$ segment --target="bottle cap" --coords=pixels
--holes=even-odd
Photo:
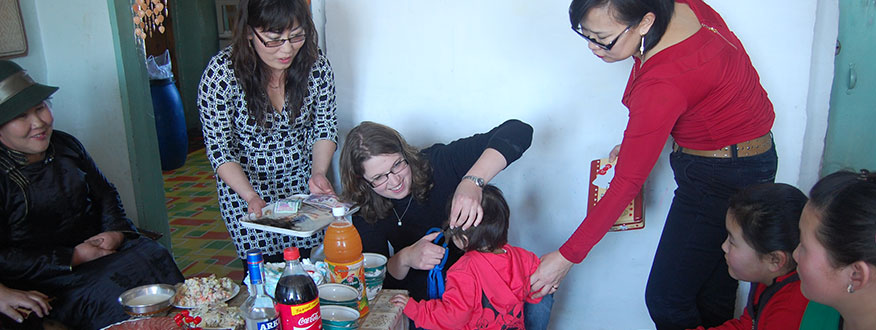
[[[342,217],[346,214],[346,210],[344,207],[340,206],[336,207],[334,207],[332,208],[332,212],[333,216],[338,217]]]
[[[284,260],[290,261],[288,260],[295,260],[299,259],[300,255],[299,251],[297,247],[288,247],[283,250]]]
[[[257,248],[247,251],[246,257],[247,263],[247,270],[250,276],[250,283],[254,285],[263,284],[263,279],[261,270],[261,266],[263,262],[263,259],[261,250]]]
[[[262,256],[262,252],[259,248],[255,248],[247,251],[246,256],[247,263],[254,264],[263,262]]]

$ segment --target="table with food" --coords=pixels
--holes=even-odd
[[[296,248],[293,257],[286,259],[287,263],[263,263],[260,252],[255,262],[246,259],[251,271],[243,281],[249,285],[238,284],[229,278],[212,275],[188,278],[175,286],[160,284],[142,286],[127,291],[119,297],[119,302],[132,318],[103,328],[108,330],[133,329],[244,329],[245,321],[242,307],[250,296],[274,296],[281,278],[289,273],[289,265],[293,264],[303,274],[309,275],[319,299],[314,301],[319,308],[316,312],[324,329],[400,330],[408,328],[409,320],[402,314],[402,307],[392,305],[389,300],[394,294],[408,293],[404,290],[381,290],[385,271],[386,257],[378,254],[361,254],[361,267],[365,275],[362,282],[351,286],[344,282],[332,283],[333,277],[325,261],[304,259],[299,262]],[[262,218],[243,219],[253,227],[278,232],[289,235],[310,235],[313,231],[322,230],[332,222],[337,220],[327,208],[344,208],[341,212],[335,211],[339,218],[355,212],[356,208],[338,201],[332,197],[302,195],[267,205]],[[280,330],[279,297],[273,302],[278,308],[265,318]],[[359,300],[367,301],[364,312]],[[263,290],[262,294],[257,294],[252,290]],[[258,274],[258,278],[252,279],[252,273]]]

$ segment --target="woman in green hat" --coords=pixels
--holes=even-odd
[[[102,174],[79,141],[71,135],[53,129],[53,117],[49,98],[58,88],[35,83],[21,67],[10,61],[0,61],[0,282],[11,288],[25,290],[38,290],[54,298],[49,316],[77,329],[97,329],[129,318],[117,301],[118,296],[127,289],[146,284],[160,283],[175,284],[184,280],[167,250],[156,242],[140,236],[130,220],[126,217],[116,189]]]

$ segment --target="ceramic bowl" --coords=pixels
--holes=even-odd
[[[381,254],[373,253],[363,253],[364,257],[364,274],[366,279],[371,278],[383,278],[386,274],[386,270],[387,258]]]
[[[351,286],[343,284],[333,283],[318,285],[320,305],[336,305],[356,308],[358,305],[359,292]]]
[[[320,306],[323,329],[331,330],[352,329],[356,329],[356,323],[360,315],[356,309],[348,307],[331,305]]]
[[[369,301],[374,299],[379,291],[382,289],[383,282],[386,276],[386,268],[387,258],[381,254],[373,253],[364,253],[364,264],[365,268],[364,270],[367,298],[368,296]]]

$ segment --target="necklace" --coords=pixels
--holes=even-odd
[[[397,224],[399,227],[402,226],[402,220],[406,214],[411,204],[412,198],[413,200],[412,196],[409,196],[409,200],[406,207],[401,216],[399,216],[394,206],[392,208],[395,215],[398,221]]]

